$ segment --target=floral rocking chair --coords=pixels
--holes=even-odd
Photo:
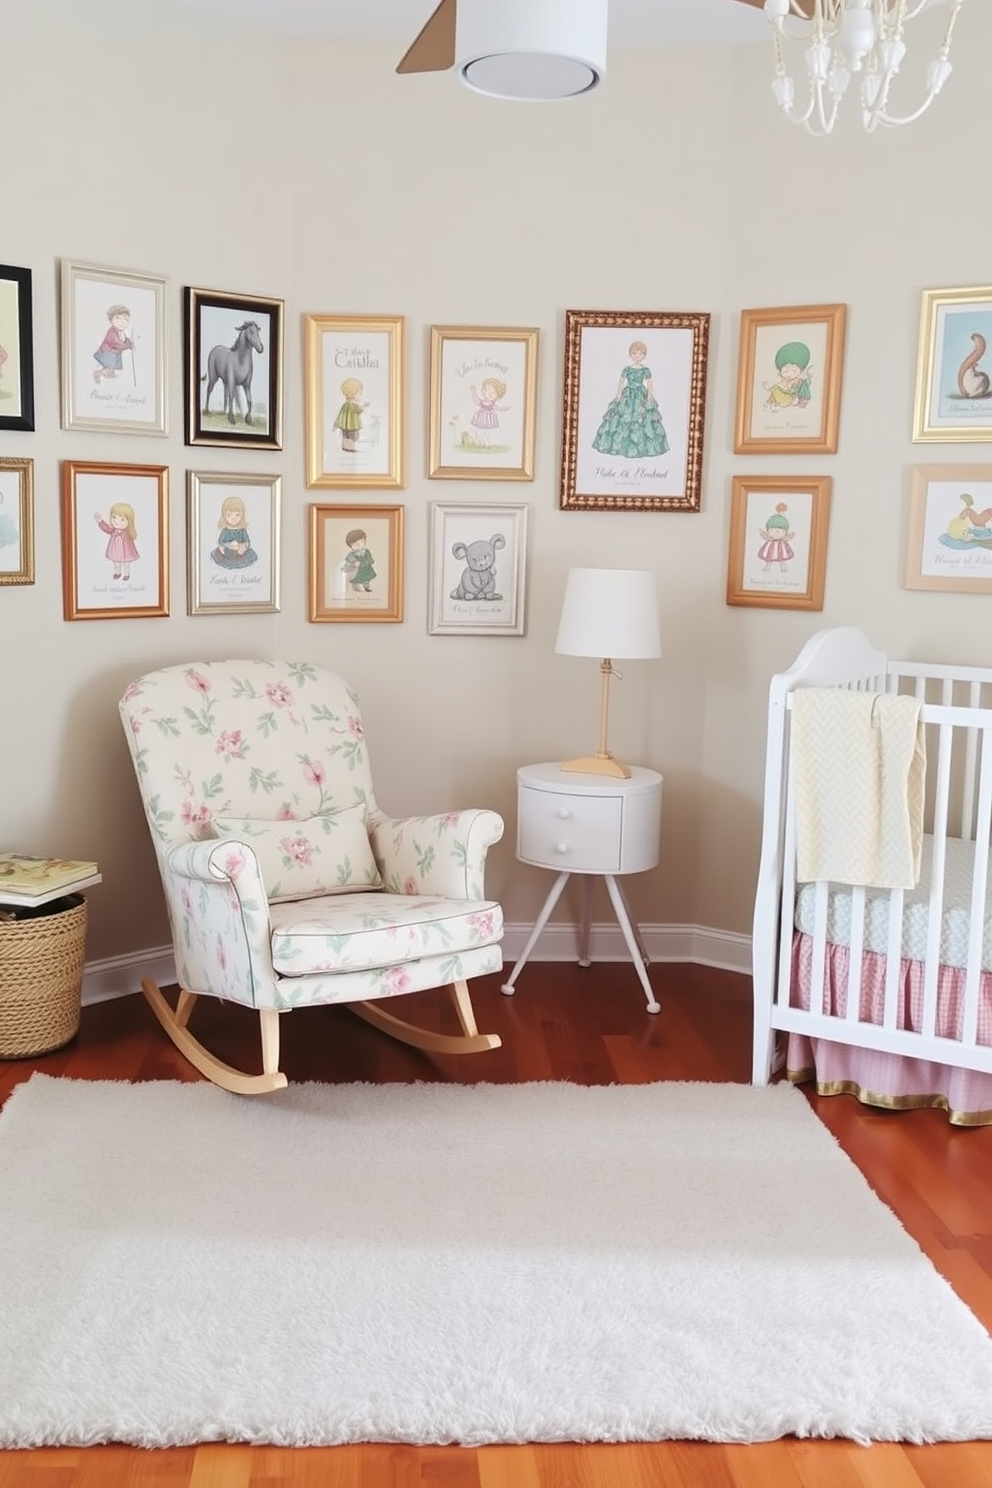
[[[279,1015],[302,1006],[340,1002],[378,1028],[425,1051],[471,1053],[499,1047],[499,1036],[478,1033],[467,979],[501,970],[502,912],[483,890],[485,853],[502,836],[503,820],[488,809],[402,819],[388,818],[376,805],[357,697],[341,677],[314,665],[246,660],[203,662],[154,670],[129,685],[119,706],[163,880],[181,992],[174,1009],[154,981],[143,981],[144,995],[171,1039],[201,1073],[227,1090],[248,1094],[268,1092],[288,1083],[279,1066]],[[189,1030],[190,1013],[198,997],[213,996],[259,1010],[263,1072],[247,1074],[219,1061]],[[388,997],[448,985],[463,1034],[448,1035],[417,1027],[383,1010]]]

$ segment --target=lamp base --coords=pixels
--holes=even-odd
[[[602,775],[613,778],[626,779],[631,777],[632,772],[629,766],[617,760],[610,753],[598,753],[591,756],[581,757],[561,764],[560,768],[564,771]]]

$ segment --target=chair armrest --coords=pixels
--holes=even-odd
[[[254,850],[247,841],[210,839],[177,845],[164,855],[163,876],[173,924],[173,937],[180,982],[189,989],[258,1007],[282,1007],[271,957],[269,904]]]
[[[487,809],[470,809],[451,813],[396,819],[381,815],[370,818],[369,831],[371,845],[387,891],[411,894],[433,894],[448,898],[471,900],[485,900],[484,881],[485,858],[489,847],[499,841],[503,834],[503,820],[497,813]]]

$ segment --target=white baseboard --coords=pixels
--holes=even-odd
[[[747,974],[751,972],[751,941],[749,936],[700,926],[639,926],[651,962],[690,962]],[[82,990],[83,1006],[138,992],[142,979],[147,977],[165,986],[176,981],[174,956],[171,947],[161,947],[86,964]],[[530,959],[537,961],[561,962],[578,959],[579,926],[555,922],[546,926]],[[604,923],[591,926],[590,956],[593,961],[620,962],[629,960],[629,953],[618,924]],[[503,946],[505,962],[510,965],[518,958],[530,933],[531,925],[506,925]]]
[[[87,963],[84,972],[82,988],[82,1005],[89,1005],[138,992],[144,978],[150,978],[162,985],[170,985],[176,982],[175,960],[171,945]]]

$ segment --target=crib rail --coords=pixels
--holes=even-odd
[[[755,1000],[754,1081],[761,1084],[769,1078],[776,1033],[790,1032],[992,1073],[992,976],[986,975],[983,994],[983,956],[989,972],[988,898],[990,841],[992,837],[992,669],[878,661],[878,653],[867,653],[859,671],[797,667],[773,680],[770,700],[764,824],[752,944]],[[809,955],[808,1006],[798,1006],[793,983],[796,881],[796,831],[791,742],[792,693],[801,685],[839,685],[860,691],[908,693],[920,701],[928,755],[925,816],[929,870],[925,891],[845,889],[846,932],[841,953],[830,939],[831,887],[820,882],[813,890],[813,925],[803,953]],[[950,921],[967,948],[955,954],[955,1007],[948,1013],[943,957],[947,954]],[[970,876],[964,903],[948,901],[949,854],[958,880],[965,862]],[[907,958],[907,913],[917,940],[924,924],[923,945]],[[913,965],[913,998],[907,995],[907,963],[918,958],[923,970]],[[874,979],[871,999],[864,994],[866,967]],[[879,1002],[876,972],[884,962],[884,983]]]

